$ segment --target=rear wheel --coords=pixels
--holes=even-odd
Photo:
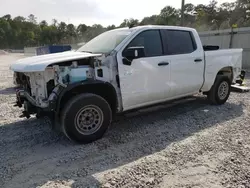
[[[212,104],[217,105],[221,105],[225,103],[228,99],[231,91],[231,83],[230,79],[226,76],[222,76],[218,75],[216,78],[215,82],[211,89],[208,93],[207,95],[208,99]]]
[[[97,95],[88,93],[90,94],[82,94],[75,97],[70,100],[65,106],[62,112],[61,120],[63,131],[68,138],[77,142],[82,143],[89,143],[99,139],[104,135],[110,124],[112,119],[112,112],[110,107],[107,101],[101,97]]]

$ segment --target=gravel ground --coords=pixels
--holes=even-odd
[[[158,187],[233,187],[250,187],[250,128],[249,123],[250,93],[232,93],[228,102],[222,106],[210,106],[204,97],[199,96],[173,104],[169,104],[138,113],[130,114],[115,121],[103,139],[89,145],[77,145],[67,140],[64,136],[51,130],[49,123],[45,120],[37,120],[33,118],[27,120],[18,118],[20,110],[11,106],[15,99],[13,92],[12,75],[8,68],[10,63],[23,55],[0,55],[0,62],[0,172],[0,187],[10,188],[15,187],[30,187],[53,188],[60,187],[64,188],[73,187]]]

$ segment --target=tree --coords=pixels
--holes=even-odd
[[[184,13],[186,14],[193,15],[195,10],[195,6],[193,4],[189,3],[187,4],[185,4],[184,9]]]
[[[67,30],[66,32],[67,27],[67,24],[64,22],[60,22],[58,25],[57,30],[58,28],[58,37],[59,43],[66,43],[67,39],[66,40],[67,36]]]
[[[108,27],[107,25],[107,30],[112,30],[116,28],[116,26],[114,25],[109,25]]]
[[[89,26],[88,25],[87,30],[84,35],[84,41],[86,42],[90,40],[100,34],[104,32],[105,30],[106,32],[106,27],[105,29],[102,25],[98,24],[93,24],[95,25]]]
[[[129,19],[124,19],[124,20],[120,25],[120,27],[132,27],[140,25],[139,24],[139,20],[131,18]]]
[[[56,19],[52,19],[52,24],[53,26],[57,26],[58,22]]]
[[[105,31],[121,27],[133,27],[139,25],[180,25],[180,10],[170,6],[165,6],[160,12],[160,14],[148,16],[139,21],[140,20],[134,18],[124,19],[122,23],[117,27],[111,23],[109,26],[105,27],[99,24],[94,24],[91,26],[84,24],[80,24],[77,26],[63,22],[59,22],[55,19],[52,20],[52,24],[48,24],[46,19],[37,24],[37,19],[35,15],[31,14],[26,18],[19,16],[13,18],[9,13],[0,18],[0,48],[22,48],[25,46],[35,46],[53,44],[61,44],[81,42],[86,42]],[[184,22],[185,26],[194,27],[199,31],[231,28],[233,24],[237,24],[240,27],[250,27],[250,0],[237,0],[231,3],[224,3],[219,6],[216,0],[212,0],[207,4],[200,4],[196,6],[190,3],[186,4],[184,8]]]
[[[153,16],[143,18],[141,22],[140,21],[139,25],[153,25],[157,24],[158,19],[159,21],[159,16],[157,15],[151,15]]]
[[[66,32],[68,39],[68,43],[72,43],[74,40],[76,36],[76,30],[74,25],[72,24],[68,24],[66,28]]]
[[[82,37],[83,37],[88,28],[87,25],[83,24],[80,24],[77,28],[77,34]]]
[[[39,23],[39,24],[41,28],[47,27],[48,25],[48,23],[44,20]]]
[[[25,18],[21,16],[18,16],[14,18],[13,21],[20,22],[25,22],[26,19]]]
[[[11,21],[11,15],[9,14],[5,15],[1,18],[7,21]]]
[[[29,15],[27,21],[28,19],[28,22],[35,24],[37,23],[36,19],[38,19],[32,14]]]
[[[184,17],[185,25],[190,27],[194,27],[195,26],[196,16],[195,6],[193,4],[189,3],[190,4],[185,4],[184,9]]]
[[[157,24],[164,25],[177,25],[179,22],[179,17],[180,17],[177,10],[174,8],[170,6],[167,6],[163,8],[160,13],[159,18],[157,22],[159,23]]]

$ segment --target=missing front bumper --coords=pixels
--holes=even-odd
[[[37,108],[35,104],[35,100],[31,97],[29,95],[26,91],[22,90],[17,90],[16,93],[16,102],[14,106],[17,107],[22,108],[23,106],[24,110],[20,116],[20,118],[27,117],[25,118],[30,118],[32,114],[38,113],[37,112]]]
[[[17,90],[16,93],[16,102],[14,106],[21,108],[23,107],[24,109],[21,116],[19,117],[23,117],[30,118],[30,115],[35,114],[38,116],[42,115],[40,114],[50,114],[55,112],[56,108],[58,95],[61,91],[62,90],[61,86],[58,86],[54,88],[54,89],[47,100],[44,100],[41,105],[41,103],[37,103],[37,101],[32,97],[30,95],[27,91],[23,90]]]

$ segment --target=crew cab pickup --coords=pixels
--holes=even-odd
[[[114,116],[119,113],[189,96],[202,92],[212,104],[221,105],[227,101],[230,94],[231,84],[236,82],[242,68],[242,49],[235,49],[219,50],[203,46],[196,30],[191,28],[168,26],[141,26],[130,28],[121,28],[105,32],[88,42],[76,51],[72,51],[25,58],[10,65],[15,74],[14,81],[22,87],[16,92],[17,102],[15,106],[24,107],[23,116],[29,118],[32,113],[38,117],[46,115],[52,118],[55,125],[70,139],[82,143],[89,143],[101,138],[111,123]]]

